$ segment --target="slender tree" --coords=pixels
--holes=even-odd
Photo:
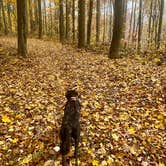
[[[36,0],[34,0],[34,13],[35,17],[34,26],[34,30],[38,30],[37,29],[39,22],[39,17],[38,12],[39,14],[38,9],[38,1]]]
[[[93,9],[93,0],[89,0],[89,8],[88,17],[87,30],[87,45],[90,45],[91,33],[92,17]]]
[[[40,40],[42,37],[42,13],[41,4],[41,0],[38,0],[38,7],[39,15],[38,13],[39,17],[39,31],[38,36]]]
[[[70,8],[69,4],[69,0],[66,0],[66,30],[65,37],[68,41],[69,35],[69,25],[70,27],[69,22]]]
[[[17,25],[18,41],[18,54],[23,57],[26,57],[27,55],[27,3],[26,5],[27,1],[25,0],[17,0]]]
[[[85,0],[79,0],[78,3],[78,48],[86,47],[85,46]]]
[[[12,31],[12,26],[11,13],[11,6],[9,0],[7,2],[7,7],[8,21],[8,27],[10,28],[8,28],[11,33]]]
[[[161,0],[160,5],[160,11],[159,24],[158,29],[157,42],[157,48],[161,47],[160,46],[161,32],[163,20],[164,6],[164,0]]]
[[[43,0],[43,4],[44,12],[44,23],[45,27],[44,25],[45,29],[45,34],[47,34],[47,28],[48,30],[47,25],[47,15],[46,4],[46,0]]]
[[[3,29],[3,24],[2,15],[1,4],[0,6],[0,33]]]
[[[100,8],[100,0],[97,0],[97,7],[96,11],[97,9],[96,14],[96,42],[99,42],[100,38],[100,15],[101,17]]]
[[[7,35],[8,33],[8,31],[6,19],[4,5],[3,0],[0,0],[0,4],[2,11],[3,20],[4,26],[4,34]]]
[[[133,19],[134,5],[134,0],[132,0],[132,7],[131,12],[130,23],[128,36],[128,40],[130,40],[131,36],[131,32],[132,28]]]
[[[29,11],[29,24],[30,22],[29,26],[30,24],[30,30],[32,33],[33,29],[33,18],[32,5],[32,0],[28,0],[28,5],[29,9],[28,7]]]
[[[59,13],[60,11],[59,18],[59,22],[60,36],[60,40],[63,44],[64,40],[64,14],[63,9],[64,1],[63,0],[59,0]]]
[[[113,36],[110,48],[109,57],[110,58],[118,58],[119,56],[119,52],[121,40],[123,33],[123,28],[124,24],[123,21],[124,19],[123,10],[124,12],[123,7],[123,0],[115,0],[114,13],[114,21],[113,32]]]
[[[75,0],[72,0],[72,27],[73,39],[73,43],[75,39]]]
[[[141,43],[142,29],[142,0],[139,0],[139,12],[138,25],[138,48],[137,46],[138,51],[139,51],[141,47]]]

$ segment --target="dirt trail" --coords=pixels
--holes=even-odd
[[[0,165],[42,165],[54,156],[56,159],[54,164],[60,164],[60,159],[56,153],[52,149],[54,146],[59,144],[58,134],[63,112],[62,109],[65,102],[64,94],[67,88],[72,87],[76,87],[81,94],[82,106],[82,111],[81,124],[82,128],[80,148],[80,166],[95,165],[135,165],[139,163],[141,165],[154,165],[163,163],[166,157],[165,122],[165,98],[164,93],[166,82],[166,69],[164,65],[158,67],[152,63],[143,58],[144,64],[138,55],[117,60],[109,60],[106,56],[74,49],[54,42],[31,39],[28,40],[28,47],[29,57],[25,60],[15,57],[16,53],[16,39],[12,38],[4,38],[0,37],[0,127]],[[73,161],[72,153],[70,157]]]

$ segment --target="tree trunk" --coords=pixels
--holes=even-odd
[[[68,41],[69,37],[69,19],[70,11],[69,4],[69,0],[66,0],[66,30],[65,37]]]
[[[52,5],[51,0],[49,0],[49,6],[50,16],[49,20],[50,18],[50,30],[49,28],[50,31],[49,33],[51,37],[53,33],[53,22],[52,9]]]
[[[124,22],[123,24],[124,19],[123,10],[124,12],[123,7],[123,0],[115,0],[114,15],[114,20],[113,33],[113,37],[110,48],[109,57],[110,58],[118,58],[119,56],[119,52],[121,41],[122,36],[123,32],[123,30]]]
[[[159,24],[158,29],[157,42],[157,48],[161,47],[160,46],[161,34],[163,20],[164,6],[164,0],[161,0],[160,5],[160,11]]]
[[[33,18],[32,5],[32,0],[28,0],[29,8],[29,14],[30,28],[30,32],[34,31],[33,30]]]
[[[139,0],[139,12],[138,25],[138,48],[137,46],[138,52],[141,48],[141,44],[142,30],[142,0]]]
[[[0,33],[3,29],[3,24],[2,15],[1,4],[0,6]]]
[[[79,0],[78,3],[78,48],[86,47],[85,46],[85,0]]]
[[[26,5],[27,1],[25,0],[17,0],[17,24],[18,40],[18,54],[23,57],[26,57],[27,55],[27,3]]]
[[[151,26],[152,18],[153,4],[153,0],[151,0],[150,7],[150,11],[148,25],[148,46],[150,44],[151,32]]]
[[[64,40],[64,16],[63,7],[64,3],[63,0],[60,0],[59,3],[59,9],[60,13],[59,18],[59,23],[60,37],[60,42],[62,42],[63,44]]]
[[[104,0],[103,4],[104,2],[104,19],[103,32],[103,42],[105,42],[105,38],[106,28],[106,0]]]
[[[136,41],[135,37],[136,25],[136,12],[137,2],[135,0],[134,10],[133,23],[132,36],[132,42],[135,42]]]
[[[47,15],[46,4],[46,0],[43,0],[44,12],[44,21],[45,27],[44,25],[45,29],[45,34],[47,34],[47,29],[48,31],[47,24]]]
[[[73,43],[75,39],[75,0],[72,0],[72,27],[73,39]]]
[[[8,31],[6,19],[4,7],[3,0],[0,0],[0,4],[1,6],[3,19],[4,27],[4,34],[7,35],[8,33]]]
[[[112,31],[113,27],[112,29],[113,23],[113,11],[112,13],[113,6],[113,2],[110,0],[110,21],[109,34],[109,40],[111,43],[112,37]]]
[[[91,30],[92,20],[93,6],[93,0],[90,0],[89,3],[89,9],[88,18],[87,31],[87,45],[89,46],[90,45],[91,35]]]
[[[96,11],[97,9],[96,14],[96,43],[98,43],[100,39],[100,15],[101,17],[100,8],[100,0],[97,0],[97,7]]]
[[[40,40],[42,37],[42,17],[41,4],[41,0],[38,0],[38,9],[39,15],[38,13],[39,17],[39,29],[38,36]]]
[[[11,8],[9,0],[7,2],[7,9],[8,19],[8,23],[9,31],[12,32],[12,27],[11,14]]]
[[[134,0],[132,0],[132,8],[130,20],[129,32],[128,37],[128,41],[129,41],[131,37],[132,23],[133,19],[134,5]]]
[[[35,22],[34,29],[35,30],[37,30],[38,25],[39,21],[38,11],[38,7],[37,0],[34,0],[34,10],[35,16],[35,20],[34,24]]]

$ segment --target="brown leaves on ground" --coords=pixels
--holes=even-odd
[[[52,163],[52,165],[60,165],[60,155],[52,149],[59,144],[59,130],[63,113],[63,108],[65,101],[64,95],[67,88],[72,87],[77,87],[82,96],[81,137],[79,162],[81,166],[94,165],[92,166],[129,165],[154,165],[163,166],[166,158],[166,141],[165,124],[166,114],[165,109],[166,71],[165,64],[158,66],[151,61],[144,59],[145,63],[142,63],[142,59],[137,55],[117,60],[110,60],[103,55],[98,55],[92,52],[87,53],[81,50],[76,50],[70,47],[61,46],[59,43],[41,41],[34,39],[30,39],[28,43],[29,57],[25,60],[15,57],[16,45],[16,40],[12,38],[0,38],[0,62],[2,62],[0,68],[0,127],[0,165],[42,165]],[[69,157],[73,163],[73,152]],[[9,57],[7,61],[5,57]]]

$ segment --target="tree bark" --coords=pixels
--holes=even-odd
[[[34,29],[34,30],[38,30],[37,29],[39,22],[38,9],[38,7],[37,0],[34,0],[34,9],[35,19],[34,24],[35,22]]]
[[[121,39],[123,34],[123,30],[124,22],[123,24],[124,19],[123,10],[124,12],[123,7],[123,0],[115,0],[114,15],[114,21],[113,32],[113,36],[110,48],[109,57],[110,58],[118,58],[119,56],[119,52],[121,41]]]
[[[89,0],[89,9],[88,18],[87,31],[87,45],[89,46],[90,45],[91,35],[91,30],[92,20],[93,6],[93,0]]]
[[[69,0],[66,0],[66,30],[65,37],[68,41],[69,37],[69,19],[70,11],[69,4]]]
[[[85,47],[85,0],[79,0],[78,3],[78,48],[82,48]]]
[[[130,21],[129,32],[128,36],[128,40],[130,40],[131,36],[132,25],[133,19],[134,5],[134,0],[132,0],[132,7]]]
[[[47,25],[47,15],[46,4],[46,0],[43,0],[44,12],[44,21],[45,27],[44,25],[45,31],[45,33],[46,35],[48,30]]]
[[[3,19],[4,27],[4,34],[7,35],[8,33],[8,31],[6,19],[4,7],[3,0],[0,0],[0,4],[1,6]]]
[[[72,0],[72,27],[73,39],[73,43],[75,40],[75,0]]]
[[[138,45],[137,50],[139,51],[141,48],[141,44],[142,30],[142,0],[139,0],[139,12],[138,25]]]
[[[39,39],[43,38],[42,37],[42,17],[41,4],[41,0],[38,0],[38,7],[39,15],[38,13],[39,17],[39,29],[38,32],[39,30],[38,35]]]
[[[26,57],[27,55],[27,3],[26,5],[27,1],[25,0],[17,0],[17,24],[18,40],[18,54],[23,57]]]
[[[161,47],[160,46],[161,34],[163,20],[164,6],[164,0],[161,0],[160,5],[160,11],[159,24],[158,29],[157,42],[157,48]]]
[[[9,0],[7,2],[7,9],[8,19],[8,23],[9,31],[12,32],[12,27],[11,14],[11,8]]]
[[[101,14],[100,9],[100,0],[97,0],[97,7],[96,11],[97,9],[96,14],[96,43],[98,43],[100,39],[100,18]]]
[[[3,29],[3,24],[2,15],[1,4],[0,6],[0,33]]]
[[[33,18],[32,5],[32,0],[28,0],[29,10],[29,14],[30,28],[30,32],[34,31],[33,30]]]
[[[59,9],[60,13],[59,18],[59,23],[60,37],[60,42],[62,42],[63,44],[64,40],[64,14],[63,9],[64,1],[63,0],[59,0]]]

